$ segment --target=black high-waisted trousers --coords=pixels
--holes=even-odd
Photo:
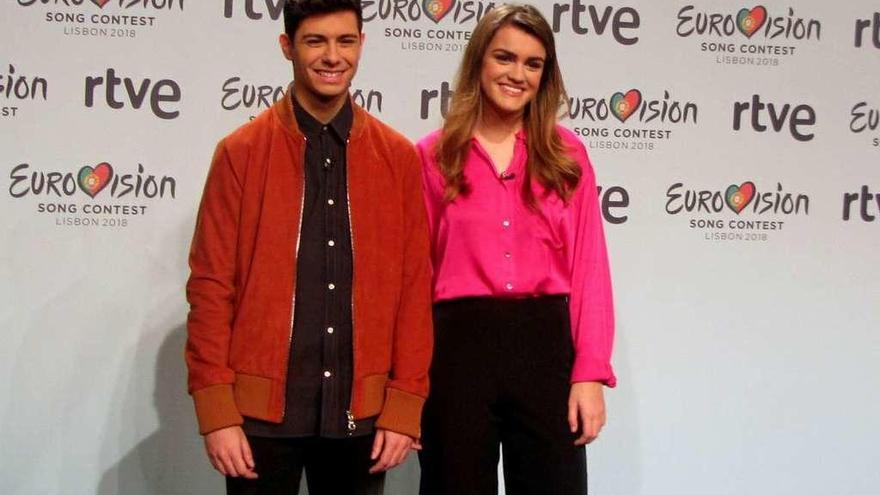
[[[525,299],[467,298],[436,303],[434,307],[435,347],[430,377],[431,390],[423,412],[420,495],[493,495],[497,493],[499,445],[503,453],[504,484],[507,495],[582,495],[587,494],[586,449],[573,445],[577,435],[570,432],[567,420],[567,406],[574,355],[566,296],[545,296]]]

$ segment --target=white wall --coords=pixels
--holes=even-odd
[[[875,2],[769,1],[762,4],[771,18],[815,20],[811,39],[736,33],[680,36],[695,24],[678,18],[698,13],[735,15],[747,5],[726,1],[662,2],[592,2],[579,19],[585,34],[574,33],[570,11],[561,13],[557,40],[569,93],[578,99],[611,100],[613,93],[638,89],[644,99],[696,105],[696,118],[642,121],[637,112],[622,123],[611,115],[594,121],[582,113],[565,124],[601,134],[584,138],[609,201],[609,216],[627,221],[607,224],[619,323],[615,360],[621,386],[608,393],[609,422],[599,442],[589,447],[591,493],[612,495],[701,494],[868,494],[880,488],[877,464],[880,370],[880,270],[876,255],[880,232],[880,199],[873,197],[862,218],[859,200],[853,201],[848,222],[843,219],[845,193],[880,193],[880,130],[851,131],[854,106],[880,110],[880,49],[871,41],[876,24],[865,29],[861,48],[855,46],[857,21],[880,12]],[[184,341],[186,256],[196,209],[214,142],[262,108],[223,109],[238,100],[224,83],[284,86],[292,74],[276,47],[282,22],[268,15],[276,0],[250,2],[260,20],[248,19],[245,0],[200,2],[176,0],[118,1],[8,0],[0,17],[0,165],[3,169],[0,316],[5,341],[0,350],[0,492],[9,494],[218,493],[223,485],[203,457],[185,384],[182,347]],[[467,33],[475,23],[466,13],[492,2],[462,0],[437,24],[421,13],[420,1],[404,2],[419,19],[382,18],[379,8],[395,2],[366,2],[366,52],[354,86],[373,102],[372,111],[414,139],[439,125],[439,99],[429,100],[422,119],[423,94],[451,80]],[[103,189],[93,199],[82,191],[34,194],[14,171],[73,174],[106,161],[117,175],[168,177],[166,193],[162,198]],[[752,181],[758,192],[803,195],[800,213],[754,212],[752,203],[738,215],[722,202],[721,211],[667,213],[668,189],[720,192]],[[86,77],[106,76],[109,68],[139,86],[146,77],[158,88],[157,114],[180,113],[170,120],[153,114],[148,93],[140,109],[133,108],[121,83],[114,96],[125,108],[110,109],[103,85],[95,90],[91,108],[86,106]],[[747,111],[734,131],[734,104],[759,99],[813,123],[795,127],[811,140],[796,140],[786,119],[781,130],[754,131]],[[700,48],[710,41],[747,49],[770,45],[786,53],[734,64]],[[413,461],[392,475],[387,493],[414,493],[419,468]],[[114,31],[95,16],[133,16],[140,25]],[[17,77],[39,78],[36,97],[15,97]],[[85,213],[92,205],[135,207],[139,215]],[[730,229],[729,221],[775,221],[776,230]],[[654,131],[663,139],[614,137],[632,131]],[[711,240],[730,233],[751,235],[759,240]],[[721,222],[721,228],[690,228],[690,221]],[[555,2],[540,1],[539,5],[552,21]],[[43,212],[42,208],[76,207],[76,213]],[[454,38],[433,46],[437,31]],[[95,218],[100,225],[68,225]],[[771,123],[765,108],[758,123]]]

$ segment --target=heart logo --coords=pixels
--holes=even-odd
[[[433,22],[437,23],[449,13],[455,4],[455,0],[423,0],[422,4],[425,15],[430,18]]]
[[[741,9],[737,15],[737,26],[742,33],[748,38],[749,38],[763,26],[767,17],[766,9],[762,6],[756,6],[750,10],[745,8]]]
[[[92,0],[92,2],[100,8],[102,8],[111,0]]]
[[[80,189],[88,195],[93,198],[107,186],[113,176],[113,170],[110,164],[103,162],[94,167],[86,166],[82,167],[78,174],[78,182]]]
[[[611,100],[611,109],[614,116],[623,123],[637,110],[640,105],[642,100],[642,96],[639,90],[635,89],[631,89],[625,94],[618,92],[612,95]]]
[[[729,208],[738,214],[751,202],[754,197],[755,190],[755,186],[752,182],[748,181],[743,183],[739,186],[735,185],[730,185],[725,192],[725,199]]]

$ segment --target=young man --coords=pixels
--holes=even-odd
[[[283,100],[219,142],[206,183],[190,255],[188,338],[186,351],[190,390],[210,461],[227,479],[228,494],[296,493],[304,469],[311,495],[381,494],[385,471],[401,463],[419,438],[421,409],[428,390],[427,373],[432,349],[429,242],[421,191],[420,162],[409,141],[350,102],[349,85],[357,69],[363,41],[360,0],[287,0],[284,13],[285,33],[280,36],[281,51],[293,65],[295,81]]]

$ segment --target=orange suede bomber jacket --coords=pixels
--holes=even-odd
[[[186,360],[189,371],[188,384],[202,434],[241,423],[244,416],[280,423],[285,413],[285,396],[290,344],[297,345],[292,329],[296,275],[296,261],[303,203],[305,138],[297,127],[289,94],[272,107],[222,140],[216,148],[201,202],[189,258],[191,273],[187,286],[189,306]],[[428,373],[433,343],[431,313],[429,238],[423,201],[419,159],[410,141],[356,106],[347,152],[349,209],[353,251],[353,378],[350,411],[356,420],[379,415],[375,426],[419,438],[421,409],[428,392]]]

